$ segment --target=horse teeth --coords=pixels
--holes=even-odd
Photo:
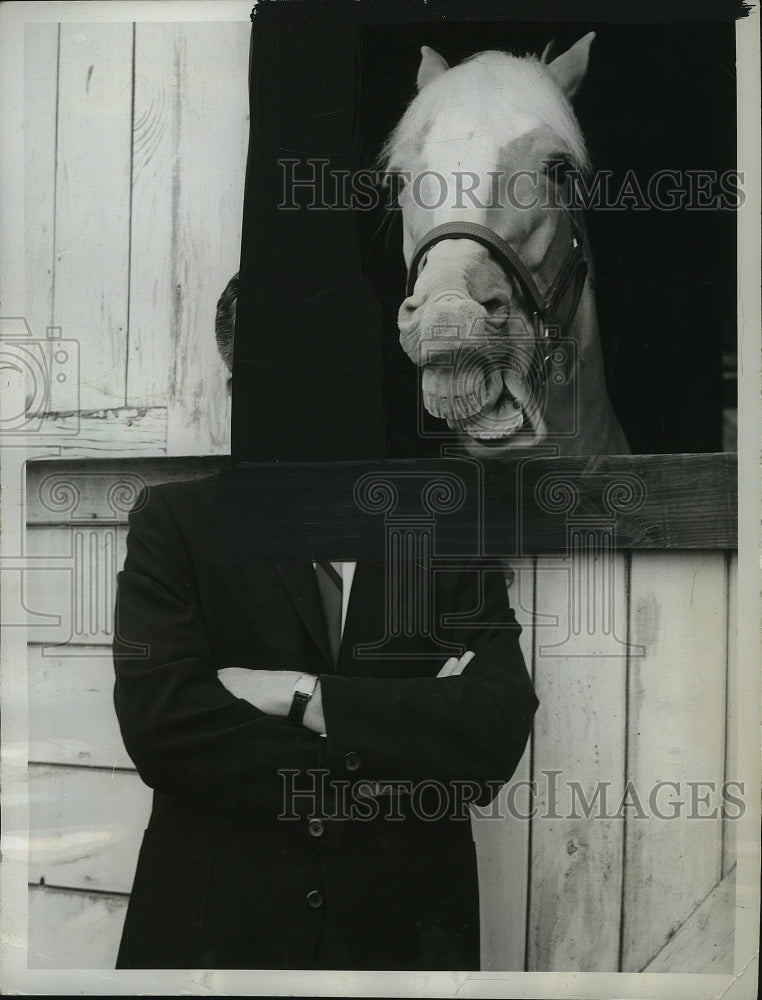
[[[522,426],[524,418],[521,408],[516,409],[510,400],[504,399],[493,406],[466,421],[462,422],[461,429],[475,439],[490,440],[500,439],[510,436]]]
[[[463,378],[449,368],[430,366],[426,366],[422,376],[422,391],[426,408],[433,416],[446,419],[462,419],[482,408],[482,402],[468,384],[464,385]]]
[[[485,388],[485,403],[488,405],[494,405],[499,399],[503,390],[503,382],[501,372],[492,372],[486,377]]]
[[[498,406],[504,391],[503,386],[507,376],[499,371],[486,374],[481,369],[454,370],[449,367],[432,366],[425,366],[422,376],[422,389],[425,408],[435,417],[446,420],[451,428],[466,429],[468,433],[473,433],[472,426],[478,426],[480,436],[498,437],[505,433],[505,424],[509,425],[509,434],[519,418],[510,407],[507,413],[498,415]],[[514,387],[515,379],[509,377],[508,382]],[[496,418],[498,422],[497,430],[492,429]]]
[[[520,404],[525,405],[529,396],[528,388],[525,377],[511,370],[505,369],[502,374],[502,381],[506,389],[514,399],[516,399]]]

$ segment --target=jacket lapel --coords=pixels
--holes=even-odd
[[[379,561],[357,562],[351,590],[337,668],[339,673],[357,676],[371,676],[378,670],[378,661],[372,650],[360,652],[356,647],[377,645],[381,649],[386,633],[385,562]]]
[[[310,634],[328,663],[332,671],[336,669],[334,665],[323,611],[312,562],[298,563],[278,564],[276,568],[294,604]]]

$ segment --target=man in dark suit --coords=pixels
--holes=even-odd
[[[512,775],[526,744],[537,702],[525,668],[502,574],[474,566],[427,574],[437,628],[389,638],[382,657],[364,654],[361,647],[389,636],[388,622],[404,596],[389,598],[385,574],[395,568],[381,558],[315,566],[311,552],[292,550],[283,562],[263,561],[243,542],[230,499],[241,491],[225,477],[151,487],[141,495],[130,517],[127,557],[119,581],[114,649],[116,674],[115,703],[126,748],[154,795],[152,815],[144,837],[118,959],[119,968],[424,969],[479,969],[478,880],[467,802],[486,804]],[[255,480],[245,493],[247,510],[255,515],[262,502]],[[449,643],[453,656],[441,656],[441,642]]]

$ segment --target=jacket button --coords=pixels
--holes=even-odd
[[[360,755],[355,752],[348,752],[344,758],[346,768],[350,771],[355,771],[360,768],[362,761]]]
[[[323,904],[323,896],[318,890],[312,890],[306,894],[306,899],[310,907],[315,908],[320,908]]]
[[[324,833],[324,823],[319,819],[315,819],[310,821],[308,825],[309,833],[314,837],[321,837]]]

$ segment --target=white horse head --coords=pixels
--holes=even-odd
[[[471,454],[483,455],[545,443],[566,454],[628,451],[606,390],[595,308],[579,211],[570,210],[564,171],[571,167],[583,173],[590,169],[585,144],[570,102],[586,73],[593,32],[552,62],[532,56],[518,57],[495,51],[483,52],[452,68],[433,50],[424,46],[417,80],[418,92],[384,146],[383,160],[390,177],[399,180],[398,198],[403,220],[403,251],[409,270],[408,291],[398,313],[401,345],[413,362],[421,368],[425,408],[461,434]]]

